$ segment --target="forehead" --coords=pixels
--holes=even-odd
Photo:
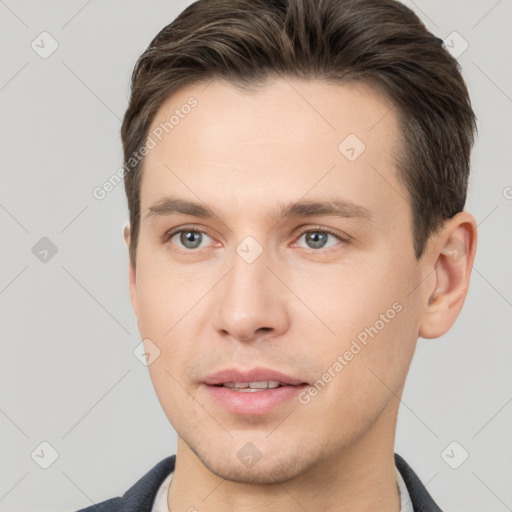
[[[155,144],[145,158],[141,192],[141,213],[167,194],[232,207],[243,206],[245,213],[249,211],[248,205],[255,204],[255,210],[273,204],[278,197],[284,202],[306,198],[317,199],[335,193],[371,209],[387,210],[389,214],[396,215],[398,210],[408,210],[405,190],[397,178],[394,152],[399,139],[398,121],[391,102],[369,86],[361,83],[337,84],[315,81],[304,81],[281,78],[270,81],[256,91],[245,91],[220,80],[184,87],[163,103],[153,121],[148,134]]]

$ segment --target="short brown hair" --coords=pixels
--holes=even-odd
[[[449,218],[463,210],[466,199],[471,153],[476,122],[466,85],[461,75],[459,64],[442,45],[442,41],[429,32],[414,12],[396,0],[198,0],[186,8],[175,20],[160,31],[137,61],[131,78],[131,96],[121,129],[124,157],[124,175],[131,227],[130,259],[135,266],[140,217],[140,188],[144,160],[129,161],[144,143],[158,109],[169,96],[184,86],[219,78],[246,90],[264,85],[269,78],[286,77],[342,83],[357,81],[369,84],[390,99],[396,110],[401,136],[396,154],[398,176],[408,191],[413,225],[413,236],[416,258],[421,258],[428,238]]]

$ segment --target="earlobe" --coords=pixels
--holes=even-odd
[[[433,269],[435,276],[435,286],[428,292],[423,316],[420,327],[419,336],[426,338],[436,338],[443,335],[451,328],[460,312],[467,295],[472,267],[476,251],[477,229],[475,218],[466,212],[461,212],[448,220],[435,241],[436,247],[435,253],[437,257]]]
[[[129,223],[126,223],[123,228],[123,235],[125,243],[127,246],[128,248],[130,244],[130,227]]]

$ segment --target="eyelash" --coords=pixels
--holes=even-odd
[[[296,239],[297,240],[301,237],[306,233],[316,232],[327,233],[333,236],[338,239],[341,243],[348,244],[350,241],[349,236],[343,237],[335,231],[324,227],[319,226],[311,228],[305,229],[299,232]],[[164,243],[169,242],[172,237],[177,234],[190,231],[197,232],[211,236],[203,230],[198,226],[194,225],[189,225],[176,230],[165,233],[164,238]],[[316,252],[327,251],[335,246],[324,249],[308,249],[312,252]],[[178,248],[187,252],[193,252],[199,249],[184,249]]]

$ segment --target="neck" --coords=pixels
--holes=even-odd
[[[374,425],[353,444],[331,455],[309,471],[294,478],[269,484],[239,483],[220,478],[207,468],[183,440],[178,438],[176,465],[168,497],[168,504],[170,512],[181,511],[208,510],[212,512],[278,511],[301,512],[308,510],[362,512],[379,510],[383,512],[400,512],[400,500],[396,481],[394,457],[394,439],[398,404],[392,407],[388,407]]]

